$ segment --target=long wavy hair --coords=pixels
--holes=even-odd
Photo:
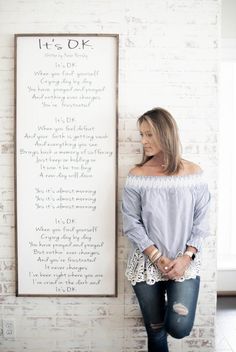
[[[176,122],[172,116],[169,112],[162,108],[157,107],[144,113],[143,115],[139,117],[137,122],[139,128],[144,121],[149,124],[151,130],[154,134],[154,136],[160,145],[164,155],[164,165],[163,172],[168,175],[175,174],[179,172],[183,165],[181,159],[181,151],[182,149],[179,137],[178,128]],[[149,160],[154,156],[146,156],[144,150],[143,151],[142,161],[136,166],[142,166]]]

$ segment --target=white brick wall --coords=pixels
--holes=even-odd
[[[201,291],[195,326],[190,337],[180,341],[170,340],[171,352],[214,352],[215,285],[215,207],[217,152],[217,61],[218,53],[220,0],[69,0],[65,1],[49,0],[0,0],[0,197],[0,352],[127,352],[146,351],[146,338],[137,303],[129,284],[124,277],[125,262],[128,249],[127,240],[121,236],[121,219],[119,219],[118,260],[118,298],[31,298],[15,297],[15,249],[14,226],[14,165],[13,161],[14,145],[14,109],[13,80],[14,65],[13,50],[13,33],[120,33],[120,86],[119,107],[120,127],[119,172],[119,191],[121,192],[126,174],[131,166],[139,160],[140,154],[139,138],[136,129],[136,119],[139,114],[155,106],[161,106],[170,110],[177,120],[182,138],[184,156],[202,165],[206,170],[213,197],[211,215],[211,235],[207,241],[204,256]],[[15,319],[16,338],[12,340],[5,339],[2,334],[1,323],[3,318]]]

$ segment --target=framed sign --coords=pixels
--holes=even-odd
[[[16,188],[16,244],[17,266],[17,296],[67,295],[72,296],[116,296],[116,209],[117,187],[117,120],[118,74],[118,35],[80,34],[15,34],[15,115],[16,145],[15,156]]]

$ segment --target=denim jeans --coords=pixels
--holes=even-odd
[[[172,280],[156,282],[154,285],[149,285],[145,282],[138,283],[133,287],[141,309],[148,337],[148,352],[168,352],[167,335],[168,334],[175,338],[180,339],[190,334],[194,321],[200,282],[200,278],[198,275],[196,279],[189,279],[182,282],[177,282]]]

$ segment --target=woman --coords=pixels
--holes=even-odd
[[[194,163],[181,158],[179,137],[176,123],[170,113],[161,108],[156,108],[145,113],[137,120],[143,146],[143,161],[132,169],[127,178],[123,194],[122,208],[124,233],[128,236],[133,246],[127,266],[126,275],[132,284],[142,312],[148,337],[148,352],[168,352],[167,333],[176,338],[182,338],[190,334],[194,320],[198,296],[200,279],[199,275],[200,255],[203,239],[208,235],[207,215],[210,196],[201,168]]]

